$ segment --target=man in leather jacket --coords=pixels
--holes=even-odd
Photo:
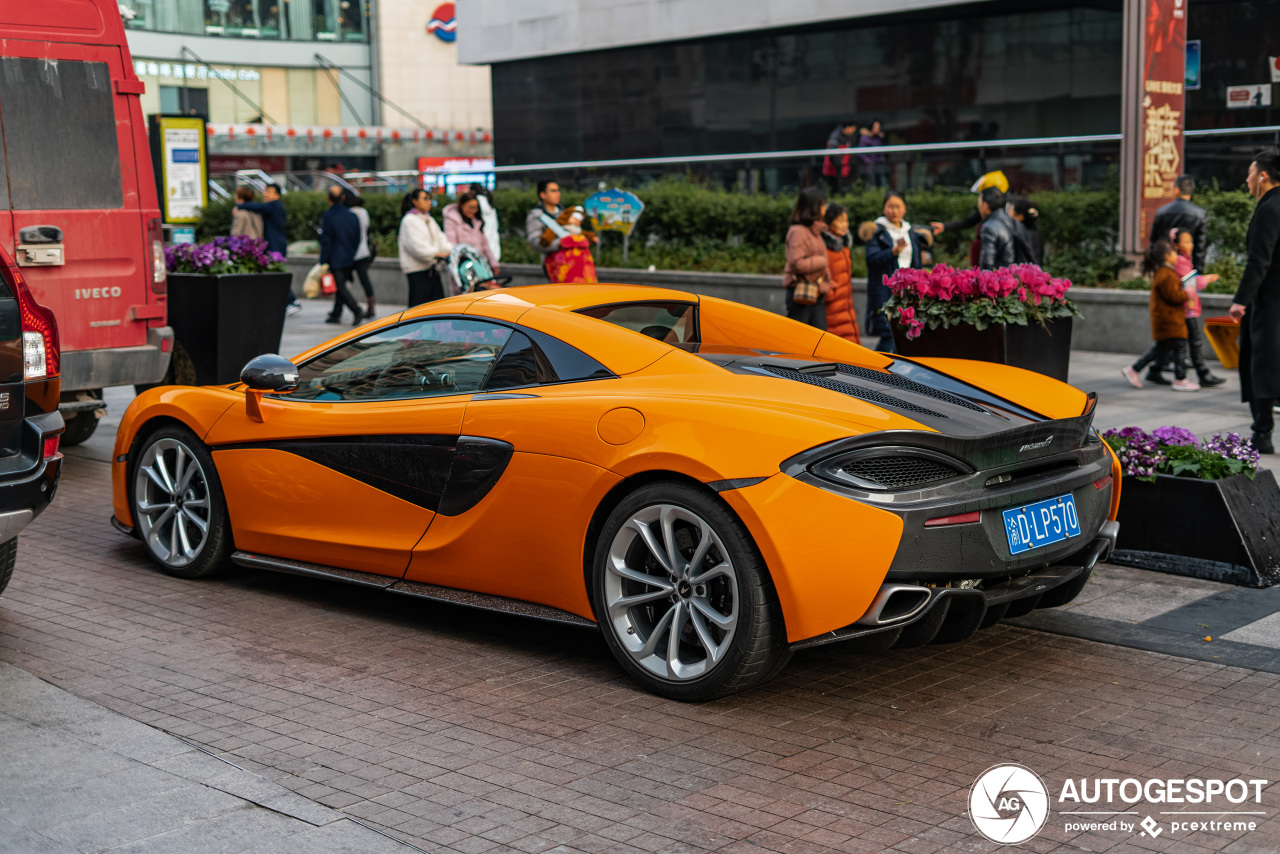
[[[1178,198],[1158,209],[1153,219],[1149,242],[1153,243],[1160,238],[1168,239],[1174,229],[1186,229],[1192,234],[1193,246],[1191,259],[1193,267],[1203,273],[1207,240],[1207,214],[1204,209],[1194,204],[1190,200],[1195,188],[1195,183],[1192,177],[1184,174],[1177,178],[1174,185]]]
[[[1005,211],[1004,193],[997,188],[992,187],[983,190],[978,205],[979,212],[983,218],[980,238],[981,242],[978,265],[979,269],[995,269],[1015,264],[1015,242],[1018,225]]]

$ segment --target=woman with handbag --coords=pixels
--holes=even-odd
[[[826,248],[822,235],[827,228],[823,218],[827,205],[826,193],[816,187],[808,187],[801,190],[790,220],[791,224],[785,239],[786,260],[783,282],[786,292],[786,314],[790,318],[823,330],[827,328],[826,310],[823,299],[830,289]]]
[[[868,279],[867,296],[866,331],[868,335],[880,336],[875,349],[886,352],[896,352],[888,318],[881,312],[881,308],[891,295],[888,287],[883,284],[884,279],[901,268],[921,268],[926,247],[922,235],[912,229],[911,224],[905,220],[906,204],[902,194],[893,190],[886,192],[882,216],[876,219],[874,224],[863,224],[867,231],[874,225],[874,233],[866,242],[866,263]]]
[[[431,195],[421,188],[407,194],[402,201],[402,217],[398,234],[400,264],[408,279],[408,306],[411,307],[445,297],[441,270],[453,247],[429,213],[432,205]]]

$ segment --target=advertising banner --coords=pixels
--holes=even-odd
[[[1271,95],[1271,84],[1257,84],[1255,85],[1248,85],[1228,86],[1226,92],[1226,106],[1230,109],[1246,109],[1270,107],[1272,102]]]
[[[208,201],[208,178],[205,142],[205,123],[203,119],[187,117],[154,116],[154,130],[158,135],[160,179],[160,200],[164,222],[171,224],[196,223]]]
[[[1142,76],[1141,160],[1140,171],[1142,185],[1138,215],[1138,245],[1145,245],[1155,213],[1162,206],[1175,198],[1174,182],[1183,170],[1183,134],[1185,117],[1186,43],[1186,0],[1146,0]]]

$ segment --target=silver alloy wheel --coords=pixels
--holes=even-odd
[[[702,677],[722,661],[729,650],[738,625],[740,600],[737,575],[725,545],[708,523],[693,512],[673,504],[658,504],[645,507],[634,513],[614,537],[607,557],[604,591],[609,623],[618,641],[639,665],[657,676],[671,680],[686,681]]]
[[[148,446],[136,468],[134,486],[134,504],[139,533],[158,560],[170,567],[184,567],[198,557],[208,536],[210,515],[210,501],[207,477],[199,461],[188,447],[178,439],[160,438]]]

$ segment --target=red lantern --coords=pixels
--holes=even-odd
[[[464,134],[461,132],[456,132],[455,137],[455,141],[461,142],[464,138]]]
[[[286,132],[286,136],[291,139],[295,138],[297,133],[295,129],[291,127],[289,127]]]
[[[487,143],[491,142],[492,138],[490,133],[485,132],[482,137],[483,142]]]
[[[398,144],[401,139],[401,135],[398,129],[391,132],[391,137],[394,142]]]
[[[327,140],[332,138],[333,134],[332,130],[329,128],[325,128],[322,132],[323,138]]]
[[[357,135],[359,139],[363,140],[367,139],[368,135],[367,131],[364,127],[360,127],[357,132]]]
[[[210,124],[206,126],[206,132],[208,136],[215,136],[215,130],[214,125]]]
[[[253,138],[256,134],[256,129],[250,124],[246,129],[246,135]]]

